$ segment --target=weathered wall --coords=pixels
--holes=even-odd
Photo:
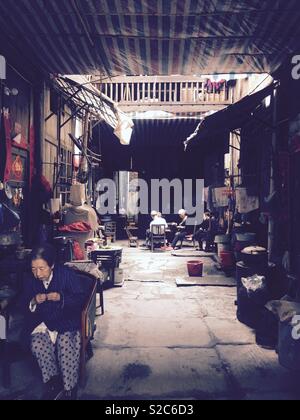
[[[72,119],[63,126],[60,131],[60,143],[59,145],[58,132],[58,119],[59,121],[58,111],[54,114],[52,114],[50,95],[51,97],[51,91],[48,85],[45,90],[45,117],[47,120],[45,123],[45,141],[43,151],[43,173],[53,188],[55,184],[59,168],[58,164],[62,161],[63,165],[60,169],[60,174],[64,181],[70,181],[72,176],[71,166],[74,145],[68,134],[70,133],[75,134],[75,119]],[[71,112],[70,108],[65,105],[62,107],[61,118],[61,125],[70,118]],[[68,188],[62,188],[58,187],[57,194],[64,193]],[[54,99],[58,101],[58,97],[54,95]],[[68,162],[66,170],[64,163]],[[46,118],[51,115],[49,119]]]

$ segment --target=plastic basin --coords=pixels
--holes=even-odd
[[[190,277],[202,277],[203,275],[203,267],[204,265],[202,261],[188,261],[187,264],[188,272]]]

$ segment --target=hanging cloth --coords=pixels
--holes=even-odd
[[[219,188],[214,188],[213,191],[213,199],[214,207],[218,208],[223,207],[228,207],[229,201],[229,196],[228,187],[221,187]]]
[[[4,182],[9,181],[11,172],[12,162],[12,153],[11,132],[11,125],[9,115],[6,113],[4,113],[3,116],[4,129],[5,137],[6,157],[5,171],[4,174]]]
[[[237,188],[236,191],[236,205],[237,211],[241,214],[246,214],[258,209],[259,209],[259,198],[256,196],[249,196],[246,188]]]

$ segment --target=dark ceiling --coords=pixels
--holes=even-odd
[[[130,146],[125,146],[121,145],[114,135],[111,127],[104,123],[100,124],[94,132],[93,140],[94,146],[98,144],[100,148],[95,150],[102,155],[106,176],[111,176],[112,172],[123,170],[130,171],[130,170],[137,171],[143,177],[151,179],[157,179],[166,178],[173,179],[177,178],[188,179],[203,178],[203,163],[206,156],[213,152],[216,153],[220,152],[221,156],[228,152],[228,141],[229,137],[228,132],[222,133],[206,142],[196,142],[185,152],[183,141],[197,128],[199,120],[186,119],[161,119],[157,120],[151,119],[147,120],[141,119],[134,120],[134,126],[132,138]]]
[[[0,2],[0,55],[7,41],[16,46],[21,54],[30,57],[47,73],[74,74],[88,74],[133,75],[210,74],[215,73],[274,72],[286,58],[300,47],[300,13],[299,0],[120,0],[6,0]]]

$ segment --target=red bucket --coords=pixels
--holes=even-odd
[[[220,253],[220,259],[222,268],[231,268],[234,266],[234,262],[233,253],[232,251],[224,251]]]
[[[189,261],[188,263],[187,261],[188,272],[190,277],[202,277],[203,275],[203,262],[199,261]]]

